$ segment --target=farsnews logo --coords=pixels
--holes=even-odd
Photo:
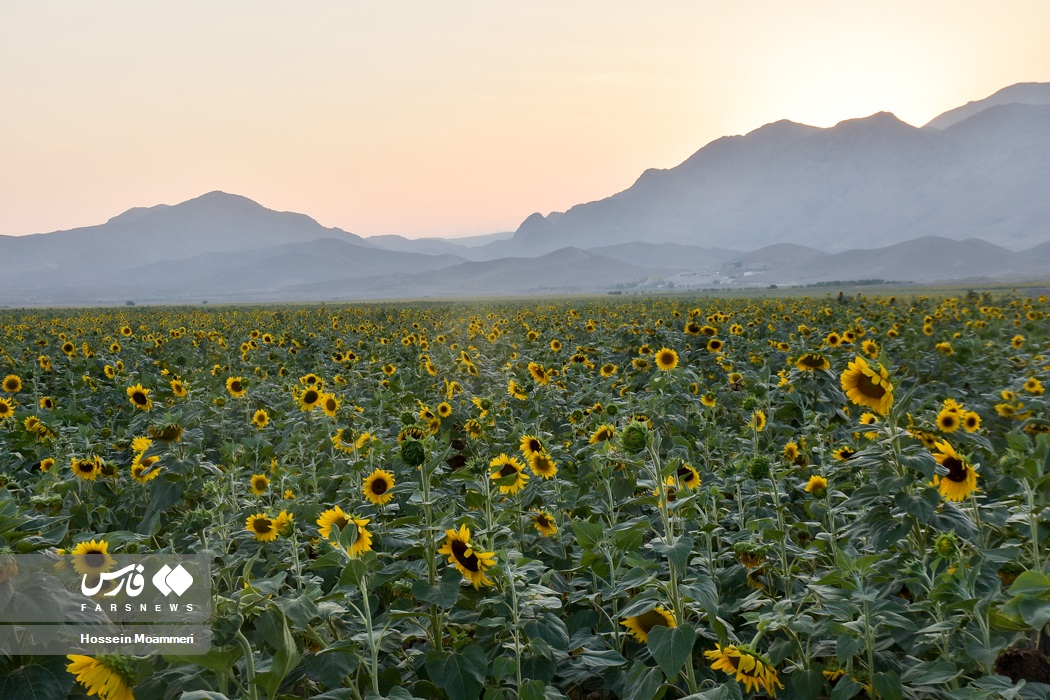
[[[108,597],[117,596],[123,589],[129,597],[138,597],[145,587],[144,566],[132,564],[113,572],[102,573],[95,576],[84,575],[81,584],[81,592],[88,597],[101,593],[107,582],[117,581],[117,584],[102,595]],[[153,586],[165,596],[169,596],[173,593],[180,597],[195,582],[192,576],[180,563],[173,569],[165,563],[152,577]]]

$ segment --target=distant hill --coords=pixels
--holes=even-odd
[[[942,130],[961,122],[990,107],[1011,104],[1050,105],[1050,83],[1019,83],[1002,89],[987,98],[969,102],[965,105],[945,112],[927,123],[924,128]]]
[[[757,248],[772,243],[795,243],[830,251],[880,246],[931,235],[960,239],[976,237],[1016,250],[1026,248],[1050,238],[1050,104],[1000,103],[1014,95],[1036,101],[1050,86],[1043,84],[1009,88],[990,102],[933,122],[946,128],[914,128],[886,112],[842,122],[825,130],[781,120],[741,136],[725,137],[712,142],[673,169],[645,171],[630,188],[599,201],[577,205],[563,213],[528,216],[510,240],[486,246],[505,255],[538,254],[566,246],[589,248],[639,241],[708,247]]]
[[[593,253],[630,264],[654,268],[674,269],[678,268],[701,269],[715,269],[723,262],[738,256],[741,252],[722,248],[707,248],[669,243],[659,244],[651,244],[635,242],[605,246],[588,249]]]

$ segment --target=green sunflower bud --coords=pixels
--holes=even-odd
[[[955,554],[958,548],[957,540],[954,533],[946,533],[938,536],[934,543],[934,548],[939,557],[946,558],[950,558]]]
[[[413,467],[417,467],[423,464],[426,458],[426,453],[423,444],[417,440],[409,438],[405,440],[401,443],[401,454],[402,458],[406,464]]]
[[[756,396],[748,394],[742,401],[741,405],[745,410],[750,411],[759,406],[759,400]]]
[[[621,445],[626,453],[633,454],[638,454],[646,448],[649,434],[649,429],[643,424],[632,421],[624,430],[621,434]]]
[[[750,460],[747,467],[749,476],[754,479],[759,479],[768,478],[770,474],[770,460],[764,456],[757,456]]]

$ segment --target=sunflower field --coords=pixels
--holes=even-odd
[[[1050,693],[1050,413],[1044,387],[1050,379],[1049,299],[1006,290],[949,297],[623,298],[515,302],[0,311],[0,590],[11,555],[32,552],[63,558],[163,552],[206,554],[212,565],[212,650],[204,656],[0,656],[0,698],[205,699],[233,698],[528,700],[819,698],[1042,698]]]

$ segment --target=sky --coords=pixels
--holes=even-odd
[[[559,211],[627,189],[646,168],[671,168],[711,141],[784,118],[821,127],[886,110],[916,127],[953,108],[1019,82],[1050,82],[1050,4],[1044,0],[881,0],[877,2],[743,0],[739,2],[584,0],[400,2],[230,0],[169,2],[53,0],[45,3],[0,1],[0,235],[22,235],[98,224],[131,207],[174,204],[213,190],[241,194],[275,210],[299,212],[360,235],[457,236],[513,230],[532,212]]]

